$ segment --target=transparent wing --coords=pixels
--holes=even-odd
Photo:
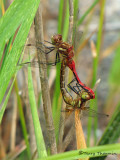
[[[109,116],[109,115],[102,113],[100,113],[96,111],[95,110],[90,108],[91,107],[85,107],[84,110],[81,110],[81,118],[82,116],[93,117],[104,118]]]
[[[45,62],[41,61],[43,62],[35,60],[33,61],[30,62],[30,61],[22,63],[18,63],[17,66],[28,67],[32,67],[39,68],[39,64],[43,64],[44,66],[44,64],[48,66],[54,66],[58,63],[60,62],[58,61],[53,62],[47,61]],[[29,66],[29,64],[30,64],[30,65]]]
[[[105,117],[103,118],[108,117],[109,117],[109,115],[102,113],[100,113],[96,111],[95,110],[90,108],[91,107],[84,107],[84,109],[80,109],[81,111],[81,117],[85,116],[90,117],[102,117],[100,118]],[[75,108],[69,109],[68,108],[63,111],[61,112],[68,112],[70,114],[75,111]]]
[[[41,52],[38,54],[45,54],[46,60],[46,61],[35,60],[37,59],[34,57],[35,58],[31,61],[27,61],[27,60],[21,63],[17,62],[19,63],[16,65],[20,66],[25,67],[29,66],[29,63],[31,67],[35,67],[38,68],[39,66],[39,64],[44,64],[50,66],[54,66],[58,63],[62,61],[61,60],[59,53],[55,51],[55,47],[53,46],[48,46],[40,42],[38,43],[41,45],[36,48],[34,44],[27,44],[26,46],[25,53],[27,53],[27,58],[28,56],[31,57],[31,53],[30,55],[31,52],[33,55],[33,52],[35,56],[36,54],[34,53],[36,53],[36,49]],[[42,49],[41,44],[44,46],[44,50]],[[50,43],[52,42],[47,42]]]

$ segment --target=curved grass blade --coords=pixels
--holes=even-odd
[[[83,159],[89,157],[96,157],[97,160],[99,159],[97,158],[101,156],[101,157],[102,159],[102,155],[109,155],[109,153],[113,153],[120,154],[120,144],[112,144],[110,145],[104,145],[95,147],[91,147],[86,149],[76,150],[63,153],[52,156],[47,157],[46,160],[57,160],[55,159],[59,160],[57,159],[62,160],[68,160],[79,159],[79,158]],[[40,159],[36,159],[39,160],[44,160],[44,158]],[[101,152],[101,155],[100,154]]]
[[[15,31],[15,30],[21,22],[21,25],[18,32],[14,42],[11,50],[9,54],[6,58],[4,62],[4,66],[3,66],[1,71],[0,72],[0,82],[1,80],[0,87],[0,92],[1,90],[0,99],[0,103],[1,103],[8,85],[10,80],[15,73],[17,72],[16,67],[16,65],[18,61],[22,50],[21,46],[24,46],[28,33],[34,17],[39,4],[39,0],[33,1],[35,0],[29,0],[21,3],[21,0],[17,0],[12,3],[8,10],[3,17],[0,22],[0,31],[3,31],[1,32],[0,33],[0,41],[2,46],[4,46],[3,44],[8,40],[10,36],[12,36]],[[11,22],[10,21],[10,25],[7,25],[9,21],[9,17],[10,18]],[[12,21],[11,19],[11,17],[12,18],[14,19]],[[14,16],[12,17],[13,14],[16,16]],[[8,30],[8,26],[10,27]],[[15,25],[16,27],[16,28],[14,27]],[[6,31],[7,29],[8,31],[8,32]],[[31,12],[32,9],[32,14]],[[13,22],[15,19],[14,23]],[[4,36],[2,35],[5,34]],[[13,12],[14,10],[15,12]],[[16,15],[14,14],[16,13]],[[18,20],[16,20],[17,18]],[[12,27],[13,24],[13,28]],[[2,53],[1,51],[0,53]],[[10,16],[9,15],[10,13]],[[19,20],[19,23],[18,22]]]
[[[114,143],[117,141],[120,136],[120,103],[119,103],[109,123],[105,131],[98,144],[99,145],[109,144]],[[103,160],[106,158],[104,157],[100,158],[99,159],[99,160]],[[92,159],[94,158],[90,159],[93,160],[97,160],[97,158]]]
[[[45,157],[47,156],[47,152],[46,151],[43,137],[41,128],[38,115],[36,103],[35,98],[33,85],[32,78],[31,68],[29,66],[28,71],[28,89],[30,104],[32,117],[33,121],[35,134],[37,147],[38,154],[39,158]]]

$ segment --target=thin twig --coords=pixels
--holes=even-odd
[[[55,131],[53,123],[52,113],[51,106],[51,102],[50,98],[48,82],[47,73],[46,67],[44,65],[46,64],[40,64],[39,62],[39,70],[41,85],[42,94],[43,104],[44,111],[46,122],[46,124],[48,132],[50,144],[50,148],[51,154],[56,154],[57,152],[55,136],[55,132],[53,131]],[[43,44],[39,45],[39,42],[43,42],[43,29],[42,16],[41,5],[40,5],[36,14],[35,21],[35,31],[36,43],[36,47],[40,46],[42,50],[44,50],[44,46],[42,45]],[[38,61],[43,61],[47,60],[45,59],[45,55],[44,53],[40,53],[38,49],[37,51]]]

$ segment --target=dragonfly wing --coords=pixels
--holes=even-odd
[[[95,110],[90,108],[91,107],[85,107],[84,110],[81,111],[81,116],[94,117],[101,117],[99,118],[104,117],[102,118],[108,117],[108,115],[103,113],[100,113],[96,111]]]
[[[73,45],[75,50],[78,50],[76,49],[80,46],[81,42],[80,42],[83,36],[83,32],[82,31],[78,31],[76,28],[78,27],[74,28],[76,29],[74,36],[73,40],[74,38]]]
[[[55,51],[55,47],[53,46],[47,46],[44,44],[39,42],[41,46],[42,45],[43,45],[45,49],[45,50],[41,48],[43,47],[39,46],[36,48],[36,46],[32,44],[27,44],[26,47],[25,52],[26,54],[28,51],[29,55],[27,54],[28,56],[31,55],[30,56],[34,57],[30,54],[32,53],[35,53],[37,48],[38,51],[40,51],[40,54],[45,54],[45,56],[47,60],[47,62],[41,62],[36,60],[28,61],[26,63],[26,61],[22,63],[19,63],[18,66],[25,66],[25,67],[29,66],[29,63],[31,67],[35,67],[38,68],[39,66],[39,64],[43,64],[43,65],[45,64],[49,66],[54,66],[58,63],[61,62],[61,59],[59,55],[57,54],[60,54],[53,51]],[[44,67],[46,68],[45,65]]]
[[[58,63],[58,61],[56,62],[42,62],[36,60],[36,61],[29,62],[31,61],[27,62],[24,62],[19,64],[18,62],[17,66],[28,67],[32,67],[39,68],[39,64],[44,65],[44,66],[42,67],[47,68],[47,66],[55,66],[56,64],[57,63]]]

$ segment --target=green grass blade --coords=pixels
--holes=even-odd
[[[34,10],[33,11],[33,13],[31,12],[31,16],[34,12],[35,5],[34,4],[38,2],[36,1],[37,2],[33,2],[33,0],[29,1],[31,0],[26,1],[20,0],[15,0],[17,1],[13,1],[13,2],[9,7],[3,17],[1,18],[0,23],[0,44],[2,44],[6,43],[15,32],[18,27],[22,24],[22,22],[26,16],[27,13],[30,14],[30,10]],[[0,47],[0,60],[2,56],[3,47],[4,46]],[[32,7],[33,5],[33,9]]]
[[[109,144],[114,143],[117,141],[120,136],[120,103],[119,103],[113,115],[112,116],[112,117],[105,131],[98,144],[99,145]],[[93,158],[90,160],[97,160],[97,158]],[[103,158],[101,158],[98,160],[103,160]]]
[[[29,32],[30,27],[33,21],[33,19],[37,10],[39,4],[39,0],[33,1],[35,0],[28,0],[24,2],[26,3],[21,3],[20,4],[21,0],[15,0],[16,3],[12,3],[13,6],[10,6],[9,13],[11,15],[16,13],[18,15],[16,12],[11,14],[11,12],[16,11],[12,8],[16,8],[17,11],[17,7],[20,15],[16,17],[16,18],[13,24],[12,21],[9,25],[7,24],[6,24],[9,17],[11,19],[8,14],[8,11],[0,22],[0,30],[0,32],[2,28],[3,33],[7,32],[7,28],[9,33],[5,36],[1,33],[0,36],[0,41],[4,41],[4,42],[12,36],[13,34],[14,29],[13,29],[12,29],[11,25],[13,25],[13,28],[14,28],[14,24],[17,27],[15,24],[16,22],[17,24],[17,18],[18,20],[20,16],[21,21],[20,19],[19,21],[21,22],[22,21],[22,22],[16,37],[11,50],[9,54],[6,58],[4,62],[4,66],[3,66],[1,71],[0,72],[0,92],[1,90],[0,99],[0,103],[1,103],[8,85],[10,80],[15,73],[16,71],[17,73],[16,66],[18,61],[21,54],[21,52],[27,38],[27,36]],[[24,5],[26,6],[26,8],[25,10],[23,6],[20,7],[19,5]],[[10,28],[8,30],[8,26],[10,25]],[[22,13],[20,12],[24,12],[25,13],[20,14]],[[23,9],[22,11],[19,8]],[[21,16],[22,14],[22,19],[21,18]],[[2,20],[3,23],[1,23]],[[31,11],[32,9],[32,13]],[[6,15],[7,13],[7,17]],[[14,10],[11,10],[12,9]]]
[[[15,86],[15,90],[17,97],[18,107],[20,119],[22,130],[26,145],[27,149],[27,153],[30,160],[31,154],[30,147],[28,139],[27,128],[26,127],[24,115],[22,105],[21,99],[18,93],[19,91],[16,79],[14,85]]]
[[[99,145],[107,144],[110,143],[114,143],[120,136],[119,132],[120,134],[120,103],[119,103],[115,110],[114,114],[113,114],[109,123],[104,133],[104,134],[98,144]]]
[[[41,128],[38,115],[36,103],[35,98],[33,85],[32,78],[31,68],[29,66],[28,68],[28,88],[29,98],[31,110],[32,117],[33,121],[35,134],[37,147],[38,155],[39,158],[46,157],[47,155],[46,148],[45,150],[45,145],[43,137]]]
[[[13,35],[11,38],[10,38],[5,51],[2,63],[0,70],[2,70],[3,65],[4,67],[4,62],[9,53],[12,41],[14,37]]]
[[[60,93],[60,70],[61,64],[60,63],[56,65],[56,77],[55,86],[55,90],[53,98],[52,106],[53,118],[54,120],[54,116],[55,117],[58,104],[58,101]]]
[[[85,149],[78,150],[72,151],[67,152],[59,154],[52,156],[47,157],[45,160],[68,160],[79,159],[79,158],[83,159],[89,157],[101,157],[105,155],[109,155],[110,153],[112,154],[116,154],[120,153],[120,144],[112,144],[110,145],[106,145],[94,147],[89,148]],[[44,160],[43,158],[41,159],[36,159],[39,160]],[[98,158],[96,159],[98,160]]]
[[[79,1],[78,0],[74,0],[74,21],[76,21],[78,16],[78,13],[79,9],[78,11],[79,7]]]
[[[14,77],[14,79],[7,94],[6,98],[0,110],[0,125],[2,120],[7,104],[8,100],[12,90],[15,79]]]
[[[62,0],[60,0],[59,6],[59,10],[58,21],[58,33],[61,34],[62,32],[62,23],[63,9],[64,1]]]
[[[57,108],[59,95],[60,95],[60,66],[61,68],[60,64],[57,64],[56,67],[56,74],[55,87],[53,99],[52,104],[53,120],[55,117]],[[61,34],[62,30],[62,21],[63,9],[63,5],[64,3],[63,2],[65,1],[61,0],[60,1],[59,6],[59,10],[58,25],[58,33]]]
[[[110,73],[109,78],[109,83],[112,85],[114,85],[114,87],[119,88],[120,86],[120,68],[119,70],[120,62],[120,47],[118,47],[116,51],[116,52],[113,62]]]

